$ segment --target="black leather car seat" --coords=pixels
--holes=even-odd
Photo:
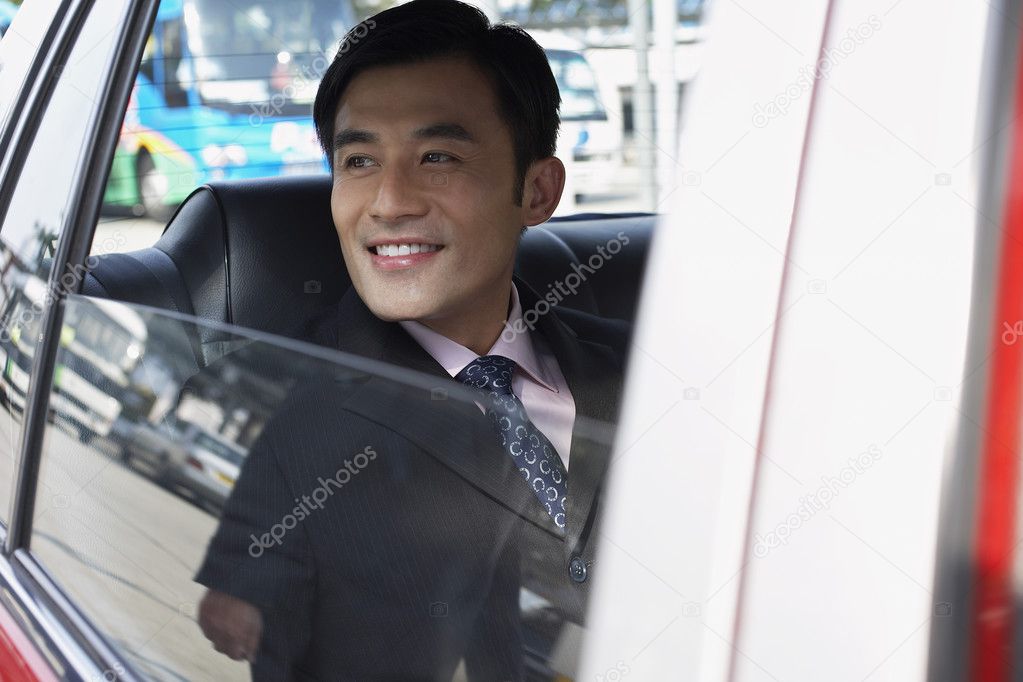
[[[310,321],[342,296],[350,286],[330,212],[331,177],[305,176],[213,183],[198,188],[182,203],[155,246],[130,253],[100,255],[84,282],[82,294],[164,308],[207,319],[294,338],[304,335]],[[558,305],[632,322],[655,216],[646,214],[606,217],[591,214],[550,222],[527,231],[521,241],[516,272],[542,295],[574,272],[578,274],[565,283],[577,285],[575,294],[561,297]],[[207,364],[231,349],[231,333],[202,326],[196,343],[199,365]],[[589,260],[613,239],[621,248],[610,258]]]

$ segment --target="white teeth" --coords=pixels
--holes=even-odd
[[[408,255],[412,254],[433,252],[439,249],[438,245],[426,244],[388,244],[375,247],[375,253],[378,255],[391,257]]]

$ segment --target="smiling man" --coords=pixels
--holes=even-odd
[[[593,427],[616,420],[622,360],[605,342],[621,329],[584,313],[558,310],[541,317],[532,331],[522,326],[523,310],[534,310],[540,297],[512,275],[522,230],[548,220],[561,198],[566,169],[554,155],[558,126],[559,91],[543,50],[520,28],[490,24],[480,11],[454,0],[416,0],[374,16],[346,39],[321,83],[314,109],[316,128],[333,170],[332,214],[353,287],[319,325],[313,341],[432,376],[433,391],[379,380],[324,383],[298,391],[267,426],[243,468],[197,580],[210,588],[200,607],[200,624],[219,652],[253,661],[253,676],[260,679],[450,679],[460,659],[477,680],[522,679],[524,652],[520,589],[547,604],[543,619],[549,637],[552,613],[565,622],[582,623],[590,579],[599,491],[607,461],[608,434]],[[351,483],[279,541],[249,548],[353,453],[371,450],[374,457]],[[475,391],[471,400],[436,400],[437,387],[456,395],[464,384]]]
[[[483,356],[499,336],[508,314],[515,254],[521,228],[545,222],[556,209],[564,183],[564,165],[554,156],[557,128],[558,90],[542,50],[524,34],[509,28],[481,34],[492,46],[454,44],[427,61],[370,66],[395,49],[387,42],[388,21],[376,19],[378,33],[349,53],[347,63],[325,77],[316,106],[319,135],[331,146],[335,182],[331,206],[348,270],[358,294],[374,314],[384,320],[412,320]],[[490,53],[488,63],[457,48]],[[492,61],[501,56],[499,42],[507,43],[503,63]],[[405,14],[431,9],[406,7]],[[329,105],[338,94],[336,111]],[[510,60],[520,54],[518,65]]]

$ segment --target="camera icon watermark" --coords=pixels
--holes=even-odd
[[[316,280],[309,280],[304,282],[303,287],[304,293],[311,294],[318,294],[322,293],[322,285],[320,281]]]
[[[934,181],[936,186],[951,186],[952,182],[952,178],[951,174],[947,173],[939,173],[934,176]]]
[[[940,386],[935,388],[934,393],[934,401],[947,402],[951,401],[953,397],[953,393],[951,388],[946,386]]]
[[[436,618],[444,618],[448,616],[449,610],[447,602],[432,602],[429,607],[429,616]]]
[[[83,679],[95,680],[98,682],[115,682],[123,677],[126,671],[120,663],[116,663],[113,668],[107,668],[97,675]]]
[[[700,400],[700,389],[695,387],[688,387],[683,390],[683,400]]]
[[[949,617],[952,613],[952,604],[948,602],[940,602],[934,605],[934,615],[937,617]]]
[[[618,661],[613,667],[609,668],[602,673],[598,673],[595,678],[595,682],[620,682],[631,672],[631,668],[623,661]]]
[[[817,295],[826,294],[827,292],[827,282],[823,279],[813,279],[808,282],[807,287],[808,293]]]

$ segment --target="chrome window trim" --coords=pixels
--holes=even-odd
[[[71,664],[76,673],[87,671],[86,679],[104,680],[113,679],[129,682],[142,679],[90,621],[64,592],[39,560],[25,549],[17,549],[7,566],[12,569],[13,581],[34,608],[33,614],[52,644]],[[106,676],[112,672],[114,677]]]
[[[0,555],[0,608],[4,608],[16,625],[34,644],[43,659],[47,660],[58,679],[102,679],[103,671],[65,624],[66,620],[42,587],[35,581],[33,567],[23,565],[22,557],[9,558]]]

